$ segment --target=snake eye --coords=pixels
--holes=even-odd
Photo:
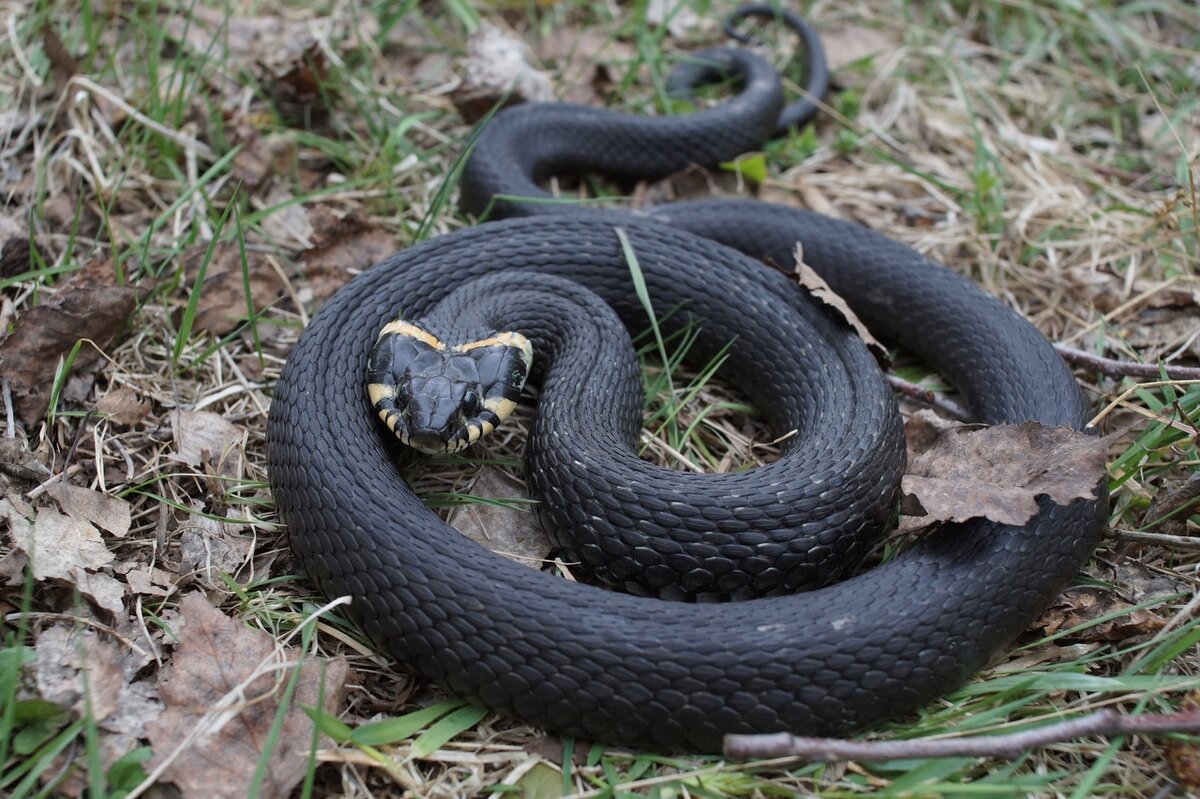
[[[472,390],[468,390],[464,395],[461,404],[462,411],[467,416],[473,416],[479,412],[480,408],[480,399],[477,393]]]

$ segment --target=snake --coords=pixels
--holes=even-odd
[[[1084,427],[1088,409],[1067,366],[1046,339],[1015,311],[947,267],[867,227],[813,212],[750,200],[698,200],[641,208],[591,208],[553,201],[539,183],[559,172],[585,170],[622,178],[654,178],[696,164],[717,164],[759,146],[775,133],[784,106],[778,77],[768,63],[744,50],[720,47],[702,57],[739,77],[737,94],[718,105],[678,116],[643,117],[568,103],[528,103],[502,110],[484,124],[460,178],[462,208],[488,221],[413,245],[357,275],[320,308],[299,338],[275,386],[266,432],[270,487],[298,563],[326,596],[351,596],[346,615],[396,664],[515,719],[586,740],[661,751],[719,752],[728,733],[842,735],[919,709],[981,671],[1018,636],[1087,560],[1103,529],[1104,493],[1061,505],[1039,496],[1037,514],[1022,526],[977,519],[936,525],[916,542],[869,570],[857,568],[893,517],[904,458],[897,407],[873,358],[845,323],[812,301],[789,274],[798,252],[878,337],[920,359],[956,387],[978,423]],[[514,562],[462,537],[407,487],[400,464],[407,443],[454,451],[499,425],[525,372],[539,391],[525,462],[531,490],[555,542],[597,576],[575,582]],[[646,330],[653,309],[665,336],[691,330],[696,358],[726,357],[721,370],[784,439],[773,463],[728,474],[684,474],[642,462],[634,449],[641,425],[642,392],[627,330]],[[434,377],[402,385],[415,363],[431,365]]]

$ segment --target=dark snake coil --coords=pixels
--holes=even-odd
[[[489,223],[431,240],[388,258],[345,286],[313,318],[283,370],[270,411],[268,449],[269,480],[298,561],[328,597],[350,594],[348,616],[400,664],[509,715],[560,733],[633,746],[720,751],[724,733],[841,734],[885,717],[909,712],[968,679],[1026,627],[1091,553],[1102,526],[1102,502],[1078,501],[1064,507],[1042,500],[1038,515],[1022,528],[979,520],[942,526],[883,566],[811,592],[719,604],[667,602],[562,580],[483,551],[423,506],[404,484],[386,433],[373,415],[362,384],[375,333],[402,308],[407,318],[420,318],[454,290],[482,277],[520,271],[529,289],[500,278],[493,290],[528,310],[565,278],[596,293],[627,325],[642,330],[648,321],[635,297],[617,228],[625,232],[659,312],[678,306],[702,321],[698,346],[702,358],[734,337],[734,376],[774,423],[799,430],[778,463],[736,475],[704,475],[690,489],[682,476],[648,469],[636,492],[605,470],[617,458],[580,454],[539,418],[529,444],[533,485],[549,486],[548,517],[571,520],[615,514],[626,523],[590,522],[608,534],[627,564],[644,559],[684,573],[708,570],[715,595],[793,587],[784,573],[758,563],[749,575],[719,582],[734,557],[791,556],[793,567],[820,584],[847,567],[826,564],[827,551],[860,549],[842,537],[862,516],[877,522],[895,498],[895,482],[873,490],[858,484],[877,474],[895,478],[901,460],[894,405],[863,348],[759,258],[790,268],[797,240],[806,259],[875,334],[927,361],[958,388],[979,420],[994,424],[1032,421],[1081,428],[1085,406],[1068,370],[1050,345],[1031,325],[960,276],[878,233],[812,213],[755,202],[686,202],[637,213],[524,203],[496,197],[546,197],[536,183],[552,173],[582,169],[638,178],[726,160],[758,145],[772,133],[782,94],[770,67],[736,50],[713,55],[742,75],[742,91],[725,105],[683,117],[644,119],[558,103],[515,107],[490,120],[462,177],[463,207],[495,216],[534,216]],[[541,417],[562,418],[596,363],[555,361],[539,409]],[[709,493],[736,499],[725,515],[706,520],[690,501],[706,477],[719,481]],[[819,553],[808,557],[764,530],[792,526],[816,539]],[[706,525],[713,535],[678,562],[678,530]],[[555,324],[528,313],[547,347],[558,342]],[[639,394],[618,379],[611,391]],[[655,592],[632,577],[628,588]]]

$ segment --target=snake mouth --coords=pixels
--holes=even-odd
[[[402,443],[428,455],[457,454],[493,431],[513,411],[532,364],[532,345],[526,337],[516,332],[499,332],[476,341],[449,346],[419,325],[396,319],[384,326],[368,359],[367,394],[379,417]]]

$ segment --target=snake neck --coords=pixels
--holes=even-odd
[[[549,419],[560,435],[591,441],[598,434],[603,446],[631,449],[641,425],[640,393],[628,390],[612,390],[613,386],[637,386],[638,366],[632,343],[619,317],[600,297],[578,283],[551,275],[515,271],[487,276],[461,286],[438,303],[418,324],[449,346],[493,337],[503,333],[517,333],[529,340],[533,353],[528,383],[540,387],[544,395],[593,398],[585,408],[553,403],[539,408],[539,417]],[[567,368],[563,365],[591,364],[590,369]],[[616,431],[615,437],[601,431]]]

